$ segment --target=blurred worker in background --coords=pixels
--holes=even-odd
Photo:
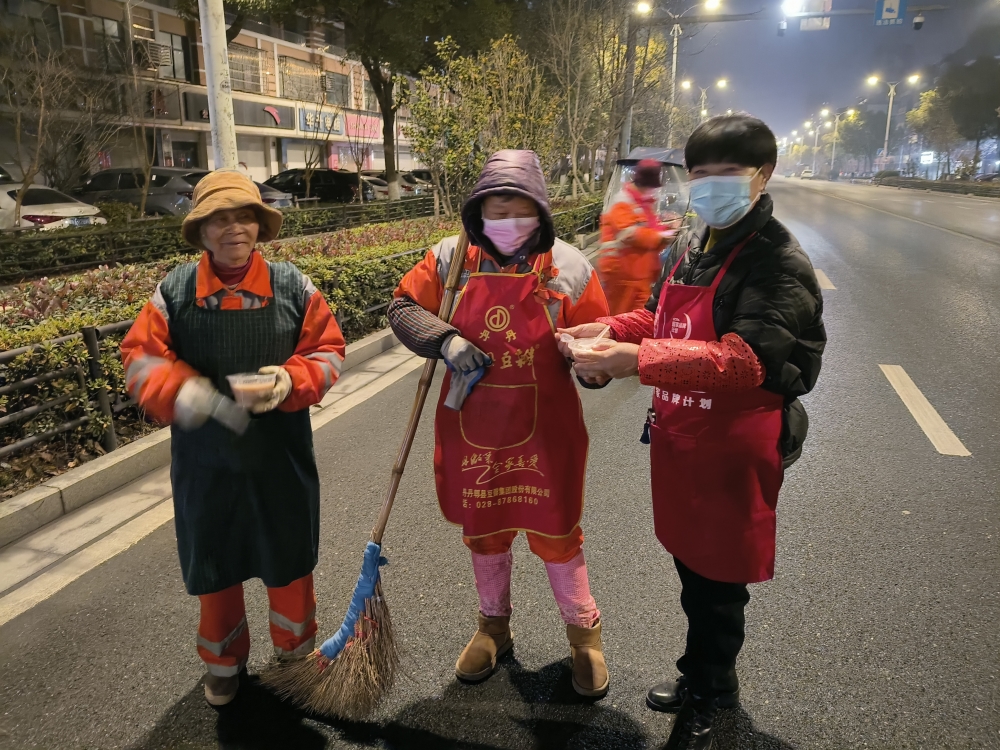
[[[659,277],[661,267],[660,254],[676,234],[676,229],[662,225],[656,212],[656,204],[662,183],[660,162],[652,159],[642,159],[635,167],[632,180],[615,198],[601,218],[601,241],[598,270],[608,301],[611,314],[615,315],[641,308],[649,298],[653,285]]]

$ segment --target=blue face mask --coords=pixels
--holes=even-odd
[[[749,213],[757,199],[751,199],[751,182],[760,171],[759,169],[753,175],[727,176],[710,176],[691,180],[689,184],[690,196],[690,206],[709,227],[720,229],[727,228],[737,223]]]

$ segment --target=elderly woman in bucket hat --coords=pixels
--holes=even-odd
[[[199,261],[178,266],[161,282],[121,344],[129,391],[149,414],[172,425],[172,487],[181,570],[188,593],[199,596],[201,608],[196,650],[208,669],[204,692],[210,705],[223,705],[234,699],[250,650],[243,595],[243,581],[260,577],[268,589],[271,637],[278,657],[310,653],[317,632],[312,574],[318,555],[319,487],[308,408],[319,402],[340,374],[345,348],[344,338],[322,294],[292,263],[268,263],[254,246],[275,238],[282,224],[282,213],[264,205],[254,183],[238,172],[220,170],[203,177],[194,190],[194,207],[181,226],[185,241],[204,252]],[[234,390],[227,375],[261,374],[254,391]],[[236,405],[234,394],[248,411]]]

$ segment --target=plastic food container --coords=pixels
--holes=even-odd
[[[573,339],[566,341],[568,347],[573,355],[582,352],[589,352],[594,350],[596,342],[598,351],[605,348],[609,348],[615,341],[606,337],[600,338],[595,337],[591,338],[583,338]]]
[[[272,391],[276,383],[277,373],[268,374],[252,373],[241,373],[226,376],[233,393],[236,403],[245,408],[254,406],[267,398]]]

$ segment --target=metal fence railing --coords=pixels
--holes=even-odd
[[[0,352],[0,458],[24,451],[42,442],[87,425],[100,417],[105,426],[100,435],[104,451],[114,450],[120,444],[116,428],[123,419],[134,421],[140,416],[127,410],[137,405],[125,393],[123,376],[113,383],[107,377],[109,357],[120,362],[121,356],[117,345],[118,337],[126,332],[133,321],[128,320],[95,327],[86,327],[74,333],[16,349]],[[403,273],[428,251],[426,246],[366,260],[361,265],[379,264],[383,267],[374,280],[366,283],[367,292],[361,291],[363,303],[353,305],[354,319],[338,310],[337,319],[342,328],[358,337],[384,323],[384,311],[391,302],[393,292]],[[579,236],[596,228],[599,220],[601,203],[593,203],[553,214],[560,238],[572,242]],[[110,337],[116,342],[112,350],[105,343]],[[28,373],[26,377],[12,376],[16,372]],[[43,428],[37,428],[36,421],[44,422]],[[33,356],[40,364],[29,364]]]
[[[32,421],[61,407],[66,419],[40,432],[32,432],[18,439],[9,439],[0,444],[0,459],[66,432],[87,425],[99,414],[107,419],[101,442],[105,451],[112,451],[119,445],[113,424],[116,415],[134,404],[124,393],[110,394],[107,388],[99,385],[103,378],[101,342],[108,337],[126,331],[134,321],[129,320],[98,327],[84,327],[78,332],[17,349],[0,352],[0,397],[6,402],[13,400],[21,402],[21,406],[10,411],[5,408],[0,420],[0,437],[14,425]],[[80,342],[83,346],[80,358],[63,367],[35,374],[27,378],[11,381],[5,375],[11,364],[22,357],[46,351],[58,346]],[[70,381],[71,387],[57,395],[26,400],[12,398],[28,390],[53,385],[58,381]],[[120,357],[117,347],[112,356]]]

